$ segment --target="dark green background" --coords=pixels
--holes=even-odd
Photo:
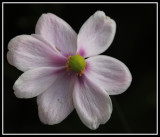
[[[4,4],[4,21],[3,19],[4,27],[4,92],[4,133],[155,133],[156,131],[156,4]],[[126,64],[129,68],[132,74],[133,78],[131,85],[126,92],[120,95],[111,96],[113,104],[113,112],[111,118],[105,125],[101,125],[97,130],[93,131],[87,128],[80,120],[75,110],[62,122],[59,124],[51,126],[43,125],[40,121],[38,117],[36,98],[28,99],[19,99],[14,96],[12,87],[17,78],[23,73],[7,63],[6,59],[7,45],[10,39],[18,35],[25,34],[30,34],[34,33],[36,23],[41,14],[49,12],[56,14],[70,24],[77,33],[84,22],[97,10],[101,10],[116,21],[117,25],[117,29],[114,41],[110,47],[103,55],[108,55],[117,58]]]

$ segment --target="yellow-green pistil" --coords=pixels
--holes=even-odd
[[[69,75],[71,70],[77,73],[78,76],[81,76],[83,73],[85,69],[86,65],[86,63],[84,58],[78,54],[74,56],[68,56],[68,59],[66,63],[66,69],[69,73]]]
[[[71,56],[70,60],[69,61],[69,65],[70,69],[71,69],[76,72],[81,72],[83,69],[84,71],[84,69],[86,65],[85,59],[79,55],[74,55],[76,56]]]

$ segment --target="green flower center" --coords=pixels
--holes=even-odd
[[[84,70],[86,66],[86,64],[85,60],[82,56],[78,55],[74,55],[76,56],[71,56],[70,60],[69,61],[69,69],[70,67],[73,71],[77,72],[80,72]]]

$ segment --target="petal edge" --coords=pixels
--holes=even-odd
[[[86,60],[86,61],[88,65],[88,69],[86,73],[85,74],[89,77],[90,77],[96,81],[100,86],[106,90],[109,95],[113,95],[120,94],[127,90],[130,85],[132,80],[132,76],[129,70],[126,65],[117,59],[116,59],[112,57],[102,55],[98,55],[98,56],[91,57]]]
[[[38,21],[37,22],[35,32],[40,35],[54,46],[60,53],[66,57],[71,54],[75,55],[77,48],[76,44],[77,42],[77,36],[76,32],[72,29],[70,25],[62,19],[55,15],[51,13],[46,13],[48,14],[42,14]]]
[[[78,39],[77,44],[78,42],[78,47],[77,51],[80,55],[82,51],[84,55],[82,56],[87,57],[88,57],[99,54],[105,51],[111,44],[114,38],[116,30],[116,24],[114,20],[109,17],[107,17],[103,11],[98,11],[90,17],[83,25],[80,30],[78,35]]]
[[[62,73],[64,68],[60,68],[46,67],[40,67],[42,68],[38,68],[30,70],[29,70],[23,73],[16,81],[13,87],[14,91],[14,94],[19,98],[30,98],[35,97],[43,92],[52,85],[57,78],[60,72],[61,73]]]
[[[93,130],[97,129],[98,128],[100,124],[105,124],[109,119],[111,115],[112,111],[112,103],[110,98],[106,92],[95,83],[89,79],[85,77],[85,79],[83,76],[83,80],[78,80],[76,81],[73,93],[73,100],[75,108],[82,122],[89,128]]]

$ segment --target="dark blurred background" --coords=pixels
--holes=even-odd
[[[3,20],[4,26],[4,92],[4,126],[3,124],[4,133],[155,133],[156,131],[156,82],[156,8],[156,4],[4,4],[4,16]],[[7,47],[9,40],[18,35],[25,34],[30,34],[34,33],[36,23],[41,14],[49,12],[53,13],[60,17],[70,24],[77,33],[84,22],[97,10],[101,10],[116,21],[117,25],[117,29],[114,41],[110,47],[103,55],[108,55],[117,58],[126,64],[132,73],[133,81],[127,91],[120,95],[111,96],[113,104],[113,112],[111,118],[105,125],[101,125],[98,129],[93,131],[87,128],[80,120],[75,110],[62,122],[59,124],[51,126],[43,125],[40,121],[38,117],[36,98],[28,99],[19,99],[14,96],[12,87],[14,83],[22,73],[14,67],[8,64],[6,57],[7,51]]]

